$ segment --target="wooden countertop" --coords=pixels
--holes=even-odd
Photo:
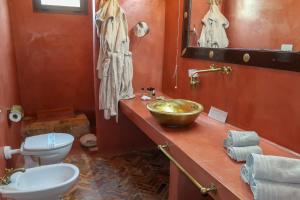
[[[211,119],[204,113],[200,115],[194,124],[189,127],[183,128],[168,128],[160,126],[152,116],[146,107],[147,102],[141,101],[139,97],[131,100],[122,100],[120,103],[120,111],[124,114],[134,123],[151,139],[157,144],[169,144],[169,150],[172,156],[201,184],[208,186],[213,182],[216,186],[218,190],[217,195],[210,195],[215,199],[253,199],[252,193],[248,185],[243,182],[240,177],[240,169],[243,164],[234,162],[227,156],[226,151],[223,147],[223,142],[227,135],[227,131],[231,129],[238,130],[240,129],[228,124],[224,124]],[[263,138],[260,145],[265,155],[275,155],[296,158],[300,158],[299,154],[290,151]]]

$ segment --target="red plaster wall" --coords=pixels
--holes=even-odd
[[[226,29],[227,35],[230,41],[229,47],[234,48],[245,48],[280,49],[282,44],[293,44],[295,52],[300,50],[300,39],[298,36],[300,32],[300,25],[296,19],[300,17],[299,10],[300,2],[297,0],[273,0],[265,1],[257,0],[253,1],[245,0],[227,0],[222,2],[221,9],[223,13],[230,22],[230,27]],[[206,0],[193,0],[191,22],[192,28],[195,24],[198,34],[197,36],[191,34],[191,45],[195,46],[200,34],[202,27],[201,20],[207,12],[209,8],[209,5]],[[286,34],[288,33],[295,33],[293,34]]]
[[[17,77],[15,58],[14,53],[11,34],[9,13],[7,4],[8,0],[0,0],[0,36],[1,40],[0,45],[0,110],[3,110],[0,113],[0,176],[1,176],[6,165],[5,161],[3,157],[2,148],[4,146],[10,145],[15,148],[19,146],[20,138],[20,126],[17,124],[8,125],[6,108],[10,107],[14,104],[19,104],[19,97],[16,77]]]
[[[151,86],[161,90],[162,78],[163,59],[164,45],[164,36],[165,4],[165,0],[120,0],[120,4],[126,12],[127,16],[131,42],[130,47],[133,54],[134,74],[134,78],[133,83],[135,90],[139,92],[142,87],[147,87]],[[150,34],[143,38],[137,38],[133,33],[132,28],[140,21],[145,21],[149,25],[150,29]]]
[[[276,49],[280,49],[282,44],[293,44],[295,52],[300,50],[300,40],[299,36],[300,30],[300,25],[297,19],[300,17],[299,9],[300,5],[300,0],[271,0],[265,1],[257,0],[253,1],[245,0],[227,0],[224,4],[224,12],[230,23],[230,27],[228,30],[228,35],[230,39],[230,46],[237,48],[255,48]]]
[[[11,0],[10,5],[12,16],[12,22],[16,51],[21,100],[27,115],[33,115],[38,109],[49,109],[72,106],[77,111],[81,111],[92,114],[94,111],[94,100],[93,85],[92,32],[91,1],[89,1],[89,15],[74,15],[33,12],[32,5],[32,0]]]
[[[300,125],[299,121],[300,117],[300,92],[298,87],[300,84],[300,73],[243,66],[229,64],[233,69],[233,73],[229,76],[218,74],[203,74],[200,78],[200,87],[197,89],[191,89],[189,85],[189,79],[186,72],[190,68],[196,68],[200,69],[207,68],[213,63],[220,65],[224,65],[225,63],[208,62],[208,61],[179,58],[179,80],[178,89],[174,88],[175,84],[175,80],[172,75],[174,73],[176,57],[176,34],[178,6],[178,1],[166,0],[166,23],[165,32],[166,36],[165,45],[165,54],[163,80],[163,91],[173,97],[179,97],[194,100],[203,104],[207,113],[212,105],[229,112],[228,122],[232,124],[245,129],[258,131],[261,136],[300,153]]]
[[[130,33],[129,33],[131,42],[130,47],[133,54],[134,73],[133,84],[135,92],[139,92],[142,87],[147,87],[151,86],[161,90],[162,81],[163,61],[164,44],[165,10],[165,0],[120,0],[120,3],[127,15],[128,22]],[[97,112],[97,133],[99,140],[99,148],[101,153],[108,154],[113,154],[128,151],[142,147],[147,148],[151,143],[139,129],[138,129],[125,117],[121,115],[117,125],[114,119],[107,121],[103,119],[103,112]],[[143,38],[138,38],[133,34],[132,29],[139,21],[145,21],[150,26],[150,34]],[[98,99],[98,88],[99,82],[95,76],[96,89],[95,87],[96,98]],[[96,99],[96,108],[98,111],[98,103]]]

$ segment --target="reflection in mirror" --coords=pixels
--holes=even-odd
[[[208,14],[215,5],[209,4],[210,0],[191,0],[191,15],[190,22],[189,45],[191,47],[199,47],[222,48],[226,47],[230,48],[249,49],[281,50],[286,51],[300,51],[300,37],[298,36],[300,32],[300,24],[297,20],[300,16],[298,9],[300,6],[300,0],[270,0],[266,1],[260,0],[221,0],[217,6],[224,18],[219,18],[220,21],[214,27],[221,24],[229,42],[226,46],[226,40],[218,28],[217,31],[206,30],[208,24],[213,22],[212,17],[208,18]],[[207,47],[205,43],[212,43]],[[227,24],[225,19],[227,19],[229,23]],[[206,41],[211,40],[210,42]]]

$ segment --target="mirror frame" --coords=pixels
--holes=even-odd
[[[231,48],[211,48],[191,47],[189,46],[190,36],[190,27],[192,4],[192,0],[184,0],[183,22],[182,35],[182,57],[189,58],[216,61],[235,64],[260,67],[267,68],[291,71],[300,72],[300,52],[288,52],[277,50],[265,50],[253,49]]]

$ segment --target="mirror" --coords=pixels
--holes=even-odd
[[[300,0],[270,0],[266,1],[258,0],[185,0],[183,30],[183,50],[182,54],[184,57],[206,59],[226,62],[247,65],[257,66],[295,71],[300,71],[300,57],[299,53],[300,49],[300,24],[297,20],[300,16],[298,9],[300,6]],[[217,23],[211,20],[212,17],[217,18]]]

